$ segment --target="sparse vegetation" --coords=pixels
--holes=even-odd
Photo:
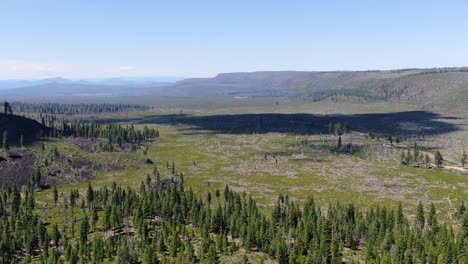
[[[11,113],[14,108],[15,112],[24,113],[39,113],[43,115],[61,115],[78,115],[82,114],[103,113],[113,113],[135,111],[145,111],[151,108],[147,106],[139,104],[106,104],[108,103],[100,104],[72,104],[50,103],[33,103],[17,102],[13,102],[12,107],[8,104]]]
[[[390,140],[384,129],[367,125],[367,115],[344,116],[270,115],[165,115],[151,113],[127,115],[123,122],[119,114],[109,114],[90,121],[70,120],[64,123],[66,116],[42,115],[40,122],[53,128],[49,134],[54,136],[32,144],[13,146],[8,153],[23,157],[14,161],[19,163],[31,152],[37,159],[29,165],[35,169],[24,182],[17,179],[23,193],[32,185],[36,205],[33,210],[47,227],[48,249],[40,237],[31,254],[13,254],[8,257],[37,261],[52,258],[67,261],[138,261],[183,262],[187,261],[212,262],[286,262],[327,261],[331,263],[390,259],[398,262],[405,261],[407,253],[399,256],[390,253],[380,239],[370,242],[368,233],[376,223],[371,223],[383,210],[387,216],[403,214],[407,227],[425,240],[432,225],[440,232],[446,228],[438,223],[445,221],[453,227],[452,245],[458,243],[464,214],[463,203],[468,180],[446,170],[423,170],[397,164],[398,155],[403,164],[431,168],[431,154],[421,140],[404,136],[407,131],[396,129]],[[182,215],[163,216],[144,213],[142,226],[140,207],[155,206],[150,203],[166,203],[156,197],[174,188],[180,196],[188,195],[202,205],[198,222],[193,222],[189,212],[174,206]],[[323,221],[331,221],[331,237],[322,237],[321,224],[315,224],[317,242],[301,242],[304,224],[308,221],[304,214],[312,194],[315,204],[322,205]],[[229,193],[257,206],[258,214],[251,223],[237,226],[219,227],[232,222],[237,213],[225,214],[229,202],[221,190],[229,184]],[[333,221],[348,208],[343,203],[354,207],[361,222],[369,225],[357,242],[349,240],[346,232],[335,229]],[[424,254],[420,250],[414,258],[443,259],[461,253],[439,254],[441,247],[424,242]],[[116,206],[112,200],[103,201],[106,188],[111,198],[123,190],[130,195]],[[279,231],[267,231],[265,237],[247,233],[259,230],[257,220]],[[397,122],[400,115],[384,114],[382,118],[391,118]],[[13,164],[10,158],[0,164],[4,168]],[[304,243],[316,253],[301,248]],[[399,230],[389,226],[385,233]],[[292,225],[289,219],[297,219],[298,225]],[[209,207],[211,211],[211,218],[204,213]],[[181,239],[176,241],[173,234],[178,234]],[[128,211],[126,205],[136,209]],[[224,212],[218,219],[217,212]]]
[[[1,5],[0,102],[4,105],[0,112],[0,264],[219,264],[468,264],[468,87],[468,66],[444,67],[440,64],[468,62],[466,49],[467,1],[215,1],[9,1]],[[414,68],[388,69],[413,64]],[[239,72],[218,72],[234,68]]]

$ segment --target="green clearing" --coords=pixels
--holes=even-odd
[[[361,133],[354,133],[343,137],[344,144],[352,140],[354,145],[361,148],[354,154],[335,153],[329,149],[336,143],[336,137],[328,135],[302,135],[291,133],[270,133],[258,134],[246,133],[232,134],[202,130],[191,125],[175,124],[148,124],[158,127],[161,133],[161,140],[151,143],[146,157],[140,150],[135,153],[118,152],[114,153],[87,153],[72,144],[53,141],[47,144],[55,144],[65,153],[69,153],[74,157],[85,156],[96,164],[117,164],[125,166],[125,170],[98,171],[96,179],[91,182],[93,186],[110,186],[113,181],[136,188],[148,175],[152,175],[154,166],[144,164],[144,159],[149,158],[157,164],[163,178],[171,178],[171,169],[166,168],[166,164],[174,162],[178,173],[183,173],[188,187],[200,194],[209,190],[222,189],[227,183],[234,190],[251,194],[263,206],[271,206],[279,194],[287,194],[293,199],[301,201],[312,195],[324,206],[328,204],[353,202],[364,207],[376,205],[395,208],[401,201],[410,214],[414,213],[417,204],[420,200],[427,206],[432,202],[438,207],[440,220],[451,220],[451,214],[468,195],[468,177],[436,169],[428,170],[400,165],[398,161],[398,150],[381,148],[381,142],[364,137]],[[142,125],[161,115],[180,114],[179,110],[172,110],[163,112],[156,110],[152,113],[119,114],[103,116],[94,116],[93,119],[124,123],[138,121],[138,125]],[[355,104],[348,108],[346,114],[403,110],[403,106],[387,104],[384,108],[379,104],[372,106],[367,105],[363,108]],[[266,98],[259,109],[241,107],[216,110],[218,106],[214,107],[218,114],[225,113],[235,114],[257,112],[268,112],[264,105]],[[38,200],[51,204],[52,190],[45,190],[38,194]],[[323,110],[326,104],[322,102],[317,104],[300,105],[309,112]],[[75,188],[84,189],[88,184],[62,186],[58,191],[66,193]],[[189,108],[190,113],[200,117],[212,115],[212,111],[206,109],[202,112]],[[293,104],[280,105],[279,113],[298,106]],[[335,112],[343,111],[343,106],[335,105],[329,107]],[[194,108],[202,105],[193,103]]]
[[[468,176],[450,172],[442,169],[423,169],[400,165],[399,160],[400,150],[383,146],[384,139],[372,138],[362,132],[353,132],[343,136],[343,145],[352,142],[356,150],[351,154],[332,151],[338,137],[324,133],[267,132],[263,133],[228,133],[223,130],[211,130],[202,123],[188,123],[178,122],[177,115],[181,114],[180,109],[162,110],[155,109],[151,112],[127,113],[85,117],[102,122],[133,123],[139,126],[147,125],[158,127],[162,138],[149,144],[146,156],[141,149],[136,152],[107,152],[89,153],[67,140],[52,139],[43,141],[47,150],[57,147],[61,154],[75,159],[86,159],[99,166],[108,165],[107,169],[96,171],[96,178],[90,182],[93,187],[111,186],[114,182],[137,189],[148,176],[152,176],[156,164],[161,174],[161,178],[177,177],[172,174],[172,162],[176,167],[176,174],[183,173],[186,186],[193,189],[198,196],[223,188],[227,183],[233,191],[250,193],[262,209],[271,209],[279,194],[285,194],[300,204],[312,195],[324,209],[329,204],[352,202],[359,207],[383,206],[396,209],[400,201],[411,219],[415,214],[417,205],[421,200],[427,209],[432,202],[437,207],[439,220],[459,225],[452,217],[462,201],[468,201]],[[36,192],[38,214],[49,223],[49,229],[56,223],[61,230],[69,232],[72,218],[76,219],[74,234],[67,235],[79,238],[79,221],[85,214],[78,207],[66,210],[62,207],[54,207],[53,188]],[[331,105],[324,102],[310,105],[298,104],[304,112],[322,115],[329,113],[361,114],[394,112],[412,109],[399,105],[349,106]],[[269,108],[263,105],[257,109],[247,106],[228,108],[214,107],[210,109],[198,109],[199,104],[194,104],[193,108],[183,110],[183,114],[199,118],[260,113],[269,113]],[[73,180],[63,179],[64,186],[58,188],[60,195],[59,200],[67,199],[72,190],[77,189],[85,196],[88,183],[77,183]],[[262,260],[267,264],[273,261],[265,255],[254,252],[246,252],[250,261],[256,263]],[[221,256],[222,263],[241,263],[243,254],[232,256]],[[362,259],[361,251],[345,251],[344,258]],[[293,104],[280,105],[276,112],[285,113],[297,106]],[[41,142],[30,145],[30,151],[41,153]],[[100,235],[102,229],[100,220],[95,232],[90,236]],[[427,148],[432,138],[426,136],[423,141]],[[155,165],[145,164],[146,159],[150,159]],[[249,124],[238,124],[239,127],[249,127]],[[104,212],[99,212],[99,218],[103,217]]]

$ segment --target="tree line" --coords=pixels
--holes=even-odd
[[[183,176],[161,180],[157,167],[153,176],[146,179],[137,190],[117,185],[96,189],[89,184],[87,190],[73,190],[61,194],[55,187],[53,191],[53,212],[51,216],[37,205],[33,178],[25,190],[21,191],[14,187],[0,193],[0,259],[2,263],[30,262],[34,260],[44,263],[102,263],[107,260],[122,263],[215,263],[220,262],[220,256],[240,254],[241,248],[251,252],[262,252],[282,263],[342,263],[344,249],[361,251],[365,263],[466,263],[468,259],[468,213],[462,203],[455,217],[461,225],[456,232],[450,224],[438,222],[435,206],[431,204],[427,212],[421,202],[417,208],[415,220],[411,222],[400,204],[396,211],[383,207],[375,207],[365,210],[352,204],[343,205],[338,204],[320,208],[311,196],[301,207],[286,195],[280,195],[274,207],[266,212],[260,210],[253,198],[246,194],[233,192],[229,187],[199,197],[189,188],[185,188]]]
[[[111,152],[115,144],[120,145],[125,142],[139,145],[147,141],[155,138],[159,138],[160,134],[158,128],[151,128],[145,125],[142,130],[137,128],[132,124],[124,126],[116,124],[105,124],[91,123],[76,122],[72,123],[63,123],[59,133],[63,135],[93,139],[105,139],[106,149]]]
[[[75,104],[49,103],[38,103],[16,102],[12,102],[10,109],[13,109],[15,112],[26,113],[58,114],[73,115],[79,114],[96,113],[115,113],[120,112],[141,111],[145,111],[151,108],[145,105],[137,104],[110,104],[106,103],[102,104],[89,104],[85,103]]]
[[[122,145],[122,143],[129,143],[137,146],[155,138],[159,138],[160,134],[158,129],[153,127],[148,127],[146,124],[142,129],[136,128],[133,124],[124,126],[116,124],[102,124],[94,122],[85,122],[81,120],[67,120],[60,118],[53,114],[40,114],[36,117],[43,127],[38,133],[38,137],[64,138],[65,137],[79,137],[94,140],[101,139],[101,148],[112,152],[115,144]],[[18,138],[20,140],[19,145],[23,147],[24,139],[23,135],[9,135],[7,130],[4,130],[2,134],[2,145],[3,149],[8,149],[10,142],[9,137]]]

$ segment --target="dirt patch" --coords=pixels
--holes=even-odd
[[[102,151],[100,147],[98,146],[100,145],[98,140],[94,140],[83,138],[76,138],[70,137],[66,139],[66,140],[76,145],[82,150],[90,153],[94,153]]]
[[[23,155],[18,154],[14,153],[12,153],[8,155],[9,158],[13,160],[17,160],[23,158]]]
[[[70,137],[65,140],[77,146],[82,150],[86,152],[91,153],[106,152],[106,150],[102,149],[101,146],[102,139],[101,139],[76,138]],[[114,146],[114,152],[122,151],[127,152],[131,152],[133,144],[125,142],[122,142],[119,147],[118,145]]]
[[[0,186],[10,186],[15,185],[19,187],[26,185],[33,174],[34,170],[34,164],[36,159],[33,154],[28,153],[25,151],[17,151],[17,152],[9,154],[8,157],[13,156],[10,160],[5,159],[4,157],[0,157]]]

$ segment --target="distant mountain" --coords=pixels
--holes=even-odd
[[[285,97],[300,101],[345,100],[356,102],[397,102],[414,103],[423,106],[453,104],[468,106],[468,68],[438,68],[436,69],[408,69],[384,71],[346,71],[316,72],[294,71],[276,71],[233,73],[222,73],[212,78],[193,78],[180,80],[174,83],[166,82],[156,82],[161,79],[145,78],[121,78],[86,80],[70,80],[59,78],[41,80],[34,85],[25,86],[20,88],[0,90],[0,97],[34,97],[81,96],[143,96],[196,97]]]
[[[97,85],[129,86],[136,87],[146,87],[166,85],[170,85],[178,81],[185,79],[184,77],[163,76],[159,77],[126,77],[104,78],[82,79],[68,79],[60,77],[51,78],[36,80],[0,80],[0,90],[7,90],[26,87],[43,85],[48,84],[54,84]]]
[[[56,78],[52,78],[37,80],[0,80],[0,90],[7,89],[21,88],[24,87],[40,85],[48,83],[65,83],[70,82],[72,81],[62,78],[58,77]]]
[[[133,78],[120,78],[98,79],[71,80],[58,77],[34,81],[19,80],[15,81],[8,80],[4,81],[0,81],[0,96],[10,98],[24,98],[70,96],[127,96],[134,95],[136,90],[148,87],[170,86],[175,82],[162,82],[158,80],[176,80],[176,77]]]
[[[316,101],[339,98],[345,100],[406,102],[425,105],[451,103],[468,103],[468,68],[441,68],[439,69],[408,69],[385,71],[347,71],[325,72],[299,72],[293,71],[233,73],[223,73],[211,78],[197,78],[178,81],[175,85],[168,87],[158,87],[141,89],[137,93],[170,96],[203,97],[229,96],[284,97],[304,101]]]

